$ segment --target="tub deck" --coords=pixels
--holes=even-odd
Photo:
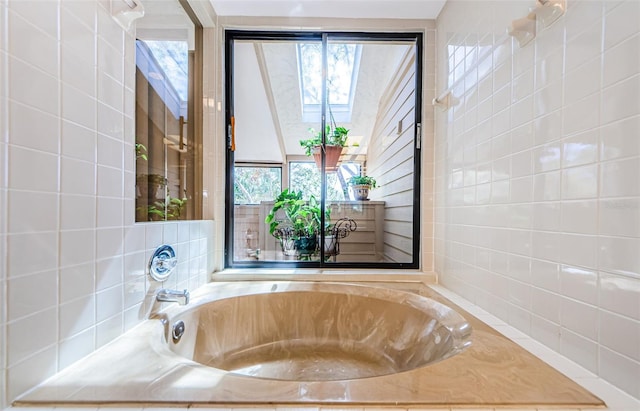
[[[156,320],[145,322],[81,361],[71,366],[17,400],[13,405],[38,406],[68,406],[72,405],[97,406],[203,406],[280,404],[285,405],[331,405],[453,407],[512,407],[594,408],[605,407],[601,400],[568,378],[427,286],[420,283],[395,282],[376,285],[417,293],[450,306],[467,319],[473,328],[471,347],[454,357],[422,368],[391,375],[353,380],[303,382],[253,379],[180,359],[170,352],[163,340],[164,327]],[[221,294],[225,283],[210,283],[196,291],[194,295],[210,292]]]

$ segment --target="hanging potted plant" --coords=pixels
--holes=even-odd
[[[348,183],[354,195],[355,199],[360,201],[367,200],[369,195],[369,190],[377,187],[376,181],[373,177],[367,176],[353,176],[349,179]]]
[[[343,127],[336,127],[332,129],[328,124],[326,128],[325,163],[327,173],[337,171],[338,163],[344,147],[347,145],[348,134],[349,130]],[[309,156],[313,155],[317,166],[321,169],[322,133],[310,128],[309,131],[314,137],[304,140],[300,140],[300,144],[305,150],[305,154]]]

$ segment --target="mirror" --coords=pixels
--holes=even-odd
[[[197,219],[198,202],[200,189],[196,188],[199,157],[197,150],[196,120],[194,116],[194,92],[198,83],[194,75],[197,63],[196,54],[197,37],[200,32],[197,23],[192,20],[183,5],[177,0],[145,0],[145,17],[138,21],[136,31],[136,125],[136,202],[136,222]]]

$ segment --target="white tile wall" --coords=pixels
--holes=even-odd
[[[564,16],[547,29],[539,25],[536,40],[522,48],[504,33],[511,20],[525,16],[535,1],[477,1],[449,0],[437,21],[438,91],[451,90],[460,103],[445,112],[436,111],[436,202],[435,237],[436,267],[441,283],[633,395],[640,397],[640,190],[640,1],[567,0],[568,10]]]
[[[8,105],[6,104],[8,92],[7,63],[8,37],[8,28],[6,22],[7,9],[6,0],[0,0],[0,101],[3,101],[0,105],[0,255],[6,256],[7,206],[7,179],[6,167],[7,161],[8,121]],[[4,371],[6,367],[6,338],[4,338],[5,332],[7,303],[6,284],[6,263],[0,263],[0,329],[4,331],[0,337],[0,407],[4,407],[7,403],[6,399]]]
[[[0,409],[8,405],[16,396],[121,334],[145,318],[154,289],[162,286],[193,289],[205,282],[213,266],[213,223],[209,221],[134,224],[134,74],[133,35],[125,32],[111,19],[108,2],[63,0],[59,1],[0,0],[0,253],[5,257],[0,264]],[[146,266],[153,249],[164,242],[176,247],[179,262],[177,273],[162,285],[150,280],[146,274]]]

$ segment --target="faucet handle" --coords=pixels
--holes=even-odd
[[[149,263],[149,272],[152,278],[157,281],[163,281],[168,278],[171,273],[175,268],[177,264],[177,260],[174,249],[168,245],[162,245],[156,249]]]

